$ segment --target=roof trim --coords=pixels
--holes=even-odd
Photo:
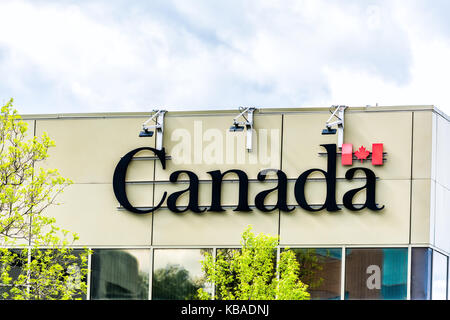
[[[153,111],[148,112],[114,112],[92,113],[71,113],[49,114],[25,114],[21,115],[22,119],[27,120],[59,119],[88,118],[135,118],[148,117]],[[358,106],[350,107],[345,112],[386,112],[415,111],[433,111],[450,121],[450,117],[433,105],[406,105],[404,106],[366,106],[362,107]],[[287,114],[310,113],[329,113],[329,107],[304,107],[300,108],[257,108],[257,114]],[[236,109],[227,109],[223,110],[204,110],[168,111],[165,117],[178,116],[197,116],[220,115],[235,114],[238,110]]]

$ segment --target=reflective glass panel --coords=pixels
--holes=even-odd
[[[236,255],[242,253],[241,248],[224,248],[222,249],[217,249],[217,257],[218,259],[220,254],[224,260],[231,263],[231,260],[236,258]],[[236,294],[235,289],[232,288],[237,288],[240,284],[239,280],[236,273],[232,272],[228,269],[228,273],[227,271],[226,274],[232,276],[228,279],[229,283],[225,286],[227,291],[233,293],[231,294]],[[277,249],[274,249],[271,256],[273,266],[272,267],[272,272],[268,279],[269,282],[272,282],[276,278],[277,258]],[[216,290],[216,295],[220,301],[222,298],[222,293],[220,290]],[[255,262],[249,261],[250,265]],[[224,266],[222,266],[222,270],[225,271]],[[229,267],[230,263],[225,264]],[[234,281],[230,281],[231,278]]]
[[[64,272],[62,274],[63,278],[58,278],[61,280],[60,284],[71,290],[74,294],[72,299],[79,299],[86,300],[86,293],[82,293],[81,288],[81,283],[87,284],[87,279],[86,275],[83,275],[81,271],[82,265],[81,257],[83,256],[87,259],[87,251],[80,249],[71,249],[70,251],[66,251],[52,250],[52,254],[50,251],[46,251],[42,249],[38,249],[39,255],[42,254],[44,259],[50,259],[64,268]],[[31,258],[34,259],[34,255],[37,253],[34,249],[31,254]],[[86,262],[84,266],[85,270],[88,268],[86,259]],[[53,297],[58,299],[60,297]]]
[[[79,290],[81,281],[82,282],[87,283],[87,275],[85,276],[82,275],[80,269],[81,263],[81,256],[87,257],[87,254],[85,250],[77,249],[75,249],[70,253],[74,256],[73,263],[68,266],[73,270],[70,271],[76,271],[73,273],[73,277],[68,277],[68,285],[74,286],[77,290]],[[86,294],[82,293],[75,296],[73,297],[77,299],[81,298],[83,300],[87,299],[86,298]],[[83,267],[87,268],[87,264]]]
[[[206,282],[202,271],[200,261],[204,259],[205,252],[212,254],[212,250],[208,249],[154,249],[153,265],[152,288],[152,299],[157,300],[181,300],[196,299],[197,291],[200,287],[211,294],[213,288],[211,284]]]
[[[146,249],[123,250],[117,249],[94,249],[91,262],[91,299],[120,299],[124,300],[139,299],[148,299],[150,262],[150,250]]]
[[[388,248],[384,249],[346,249],[345,274],[345,299],[396,299],[394,300],[406,299],[407,293],[407,260],[408,250],[405,248]]]
[[[427,300],[431,298],[431,270],[432,250],[428,248],[412,248],[411,265],[411,300]]]
[[[0,260],[0,269],[1,273],[5,272],[8,276],[12,278],[9,283],[5,283],[4,279],[0,278],[0,300],[8,300],[13,298],[10,291],[13,283],[17,280],[19,276],[22,272],[22,265],[28,261],[28,255],[27,250],[22,250],[14,249],[12,250],[5,251],[5,254],[1,253]]]
[[[447,266],[448,264],[446,256],[436,251],[433,251],[432,271],[432,300],[447,300]]]
[[[450,300],[450,259],[448,259],[448,263],[447,276],[447,300]]]
[[[63,250],[34,248],[31,251],[30,257],[33,262],[31,269],[25,269],[28,265],[28,250],[10,250],[11,253],[18,256],[12,261],[11,268],[8,274],[12,278],[10,284],[6,285],[0,279],[0,297],[4,299],[11,299],[11,289],[13,284],[20,290],[14,294],[19,295],[29,294],[25,299],[54,299],[59,300],[70,293],[73,299],[86,299],[86,295],[82,291],[86,289],[86,278],[81,271],[81,254],[86,254],[85,250],[71,249],[67,248]],[[63,272],[58,268],[47,268],[58,266],[62,268]],[[87,257],[84,267],[87,272]],[[14,281],[19,280],[21,275],[20,283],[14,283]],[[1,255],[1,261],[5,257]]]
[[[302,282],[308,285],[308,291],[311,295],[311,299],[340,299],[341,283],[341,267],[342,249],[338,248],[328,249],[317,248],[315,249],[290,249],[293,250],[300,265],[300,278]]]

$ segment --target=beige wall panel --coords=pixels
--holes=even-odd
[[[412,173],[413,179],[429,179],[431,176],[432,151],[433,147],[432,143],[433,129],[433,115],[431,110],[424,112],[414,112],[413,146],[413,171]]]
[[[130,203],[135,207],[153,207],[153,192],[154,188],[153,184],[127,184],[126,187],[127,196]],[[117,200],[114,201],[118,203]]]
[[[450,159],[450,145],[449,141],[450,133],[450,124],[447,120],[440,116],[437,116],[437,129],[436,136],[437,134],[436,147],[436,181],[445,187],[450,189],[450,167],[448,164],[448,159]]]
[[[79,234],[80,240],[75,244],[90,246],[128,246],[151,245],[151,235],[152,215],[148,214],[140,215],[117,209],[118,203],[114,196],[113,190],[111,184],[75,184],[70,186],[57,198],[61,205],[51,207],[47,210],[47,214],[56,218],[57,225]],[[141,189],[140,192],[146,192]]]
[[[50,168],[57,168],[63,176],[71,179],[76,183],[111,183],[115,167],[123,155],[134,149],[140,147],[154,147],[154,138],[139,138],[138,135],[145,118],[123,118],[119,119],[73,119],[37,120],[37,133],[47,132],[56,143],[56,147],[51,149],[49,158],[43,166]],[[153,161],[133,161],[130,167],[130,173],[128,179],[153,180]],[[135,156],[153,156],[151,152],[143,151]]]
[[[253,143],[254,149],[249,153],[246,149],[245,139],[246,135],[245,131],[232,133],[228,131],[235,115],[217,116],[177,117],[167,117],[165,121],[165,146],[167,154],[173,159],[167,161],[167,169],[163,171],[160,166],[156,168],[156,180],[168,180],[171,173],[177,170],[189,170],[195,172],[201,179],[206,180],[211,178],[207,171],[218,170],[240,169],[246,172],[249,178],[255,179],[258,172],[263,169],[272,168],[280,169],[281,133],[281,115],[263,115],[255,113],[255,131]],[[229,174],[224,179],[235,179],[235,175]]]
[[[305,197],[309,205],[323,205],[326,198],[326,180],[316,180],[310,179],[305,186]],[[336,182],[336,204],[343,205],[343,197],[346,192],[358,188],[363,187],[366,183],[365,179],[354,179],[352,182],[344,179],[338,179]],[[383,194],[380,188],[384,188],[384,180],[377,180],[376,185],[376,203],[381,206],[385,204],[385,200],[389,195],[383,197]],[[295,185],[295,181],[288,181],[287,203],[290,205],[298,205],[296,200],[294,191]],[[366,198],[365,191],[361,191],[356,194],[353,199],[353,204],[364,204]]]
[[[432,140],[431,145],[432,143],[431,156],[431,179],[435,180],[436,182],[436,170],[437,150],[437,117],[441,117],[434,113],[432,115]]]
[[[258,233],[262,232],[267,234],[278,235],[278,223],[279,215],[277,210],[272,213],[263,213],[254,209],[252,212],[245,213],[241,212],[234,212],[230,210],[220,213],[207,212],[202,214],[188,213],[177,214],[165,209],[161,209],[156,212],[154,216],[153,233],[153,245],[175,245],[179,246],[190,245],[203,245],[207,246],[224,245],[239,245],[242,233],[248,225],[252,225],[254,232]]]
[[[435,239],[434,239],[436,220],[436,186],[437,184],[435,180],[431,180],[430,187],[431,194],[430,197],[430,243],[435,246]]]
[[[437,247],[442,249],[447,252],[450,252],[450,214],[449,210],[450,206],[450,191],[446,188],[437,183],[436,186],[436,205],[434,233],[434,245]]]
[[[386,206],[383,210],[375,212],[365,209],[354,213],[344,208],[340,212],[332,213],[325,210],[311,213],[299,208],[289,213],[282,213],[280,226],[281,238],[281,243],[289,245],[333,245],[344,244],[360,245],[369,244],[373,245],[398,244],[409,244],[409,229],[410,219],[409,200],[410,182],[406,180],[379,180],[377,184],[376,202]],[[337,203],[342,203],[342,194],[354,187],[345,183],[338,184],[337,197]],[[358,195],[363,198],[356,198],[354,203],[360,203],[366,195]],[[320,198],[323,202],[325,191]]]
[[[353,161],[353,167],[358,166],[373,169],[378,177],[385,179],[410,179],[411,137],[412,127],[411,112],[403,112],[393,113],[383,112],[357,113],[347,112],[345,116],[345,126],[344,143],[352,143],[354,153],[361,145],[371,152],[372,143],[384,143],[384,152],[388,152],[387,159],[383,166],[373,166],[370,161]],[[320,135],[329,114],[314,114],[285,115],[283,139],[283,169],[287,174],[289,178],[295,178],[304,171],[313,168],[318,168],[326,170],[327,162],[327,157],[318,155],[326,150],[319,144],[337,144],[337,135]],[[343,167],[340,163],[341,159],[338,155],[337,160],[337,177],[344,177],[345,173],[350,166]],[[321,174],[313,174],[319,176]]]
[[[226,181],[222,183],[221,204],[228,206],[230,205],[237,206],[239,197],[239,183],[236,181]],[[159,184],[159,183],[155,185],[155,198],[158,203],[166,191],[168,194],[163,204],[163,208],[167,206],[167,197],[174,192],[181,191],[187,189],[189,185],[188,183],[169,183]],[[248,191],[248,201],[249,205],[254,205],[255,196],[260,192],[264,190],[268,190],[276,187],[277,183],[275,182],[262,182],[255,181],[249,182]],[[210,182],[199,183],[199,206],[210,206],[212,197],[212,187]],[[265,205],[275,205],[277,201],[277,192],[275,191],[269,194],[266,198]],[[189,199],[189,193],[185,191],[179,198],[176,205],[183,206],[187,206]]]
[[[155,160],[144,160],[136,161],[132,160],[128,167],[126,177],[126,181],[153,181],[154,168],[155,164]],[[139,157],[143,156],[144,152],[135,155]],[[155,165],[161,166],[158,159]],[[114,167],[118,164],[115,162]],[[112,183],[112,174],[111,176],[111,181]],[[113,171],[114,173],[114,168]]]
[[[35,120],[21,120],[27,124],[27,129],[26,136],[28,139],[33,137],[35,133],[34,130]]]
[[[432,222],[430,218],[432,187],[432,182],[429,178],[425,180],[412,180],[411,223],[411,244],[432,244],[431,224]]]
[[[24,121],[27,125],[27,136],[33,136],[34,134],[34,128],[35,120],[21,120]]]

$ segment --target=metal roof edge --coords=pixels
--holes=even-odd
[[[148,112],[110,112],[78,113],[35,114],[24,114],[20,116],[25,120],[63,119],[100,118],[125,118],[130,117],[134,118],[141,117],[147,117],[154,112],[150,111]],[[347,112],[385,112],[408,111],[424,111],[433,110],[448,120],[450,119],[446,114],[436,107],[432,105],[401,105],[399,106],[350,106]],[[310,112],[328,113],[331,107],[297,107],[285,108],[257,108],[257,112],[260,114],[282,114]],[[222,109],[198,110],[170,111],[169,109],[165,116],[184,116],[188,115],[192,116],[199,115],[209,115],[232,114],[238,112],[237,108],[235,109]]]

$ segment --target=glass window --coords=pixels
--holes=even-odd
[[[345,274],[345,299],[393,299],[397,300],[406,299],[407,289],[407,260],[408,250],[405,248],[388,248],[384,249],[346,249]]]
[[[449,301],[450,297],[450,259],[448,259],[448,263],[447,276],[447,298]]]
[[[30,255],[31,261],[34,262],[29,269],[28,258],[28,250],[11,250],[10,253],[16,255],[13,259],[10,264],[11,269],[8,273],[12,279],[10,285],[5,285],[0,279],[0,297],[4,299],[11,299],[11,289],[13,284],[18,291],[14,295],[27,295],[26,299],[61,299],[63,294],[68,294],[70,291],[72,299],[86,299],[86,295],[82,291],[86,289],[86,282],[87,260],[83,267],[85,272],[81,272],[81,255],[86,252],[83,250],[71,249],[67,248],[63,250],[51,249],[32,248]],[[51,272],[47,272],[48,267],[58,265],[65,271],[61,272],[57,268]],[[0,261],[7,257],[2,253]],[[18,280],[20,282],[13,283]]]
[[[12,289],[14,283],[22,273],[22,266],[27,262],[28,258],[28,254],[27,250],[12,249],[12,250],[5,249],[5,251],[0,253],[0,272],[11,277],[11,281],[7,283],[3,280],[6,280],[0,277],[0,300],[7,300],[12,299],[12,294],[10,290]]]
[[[432,300],[447,300],[447,265],[448,265],[446,256],[436,251],[433,251],[432,271]]]
[[[216,254],[216,258],[220,256],[219,255],[226,261],[231,261],[234,257],[235,259],[235,255],[241,253],[241,248],[220,248],[222,249],[217,249]],[[277,250],[274,250],[274,254],[273,259],[274,267],[276,267],[276,258]]]
[[[411,300],[429,300],[431,297],[431,268],[432,250],[428,248],[412,248],[411,265]]]
[[[152,294],[152,299],[157,300],[181,300],[196,299],[197,291],[200,287],[212,295],[212,285],[206,282],[202,271],[200,261],[204,259],[205,252],[212,254],[212,250],[208,249],[155,249],[153,261]]]
[[[35,255],[37,254],[45,259],[52,259],[56,263],[60,264],[60,266],[64,268],[64,272],[62,274],[62,278],[58,278],[58,280],[66,289],[70,289],[74,294],[71,298],[86,300],[86,294],[81,292],[81,285],[83,282],[86,286],[87,280],[87,275],[82,273],[81,269],[82,267],[87,271],[87,259],[83,267],[81,261],[82,257],[87,258],[87,251],[80,249],[72,249],[62,251],[58,250],[45,251],[42,249],[37,249],[39,251],[33,250],[31,254],[33,260]],[[36,288],[35,292],[39,292],[39,288]]]
[[[308,291],[311,295],[311,299],[340,299],[341,292],[341,267],[342,249],[338,248],[332,249],[318,249],[290,249],[293,250],[300,265],[300,278],[302,282],[308,285]]]
[[[91,262],[91,299],[120,299],[124,300],[141,299],[145,300],[148,299],[150,262],[150,250],[144,249],[127,250],[113,249],[94,249]]]
[[[74,275],[67,278],[67,285],[71,286],[77,290],[80,290],[81,283],[87,284],[87,274],[83,275],[81,271],[82,256],[87,258],[87,251],[79,249],[74,249],[71,253],[73,256],[72,263],[67,266],[66,272],[68,272],[70,267],[70,272]],[[83,294],[79,293],[72,298],[86,300],[86,295],[84,292]],[[87,260],[84,268],[88,269],[87,268]]]
[[[227,260],[231,259],[234,255],[235,252],[239,252],[242,250],[239,248],[224,248],[220,249],[217,249],[217,255],[221,254],[224,255]],[[276,255],[276,251],[275,249],[275,253]]]
[[[234,258],[236,254],[240,254],[242,249],[240,248],[224,248],[222,249],[217,249],[217,259],[220,254],[225,261],[230,261]],[[237,278],[237,274],[233,272],[232,274],[228,268],[228,275],[232,276],[233,280],[226,285],[226,290],[234,294],[236,293],[234,289],[238,287],[240,281]],[[277,249],[273,249],[271,257],[273,266],[272,267],[273,272],[268,279],[269,283],[273,281],[277,275],[276,276],[277,260]],[[220,290],[216,290],[216,295],[220,301],[222,298],[222,293]],[[231,277],[226,280],[230,281]],[[222,271],[226,272],[223,268]]]

